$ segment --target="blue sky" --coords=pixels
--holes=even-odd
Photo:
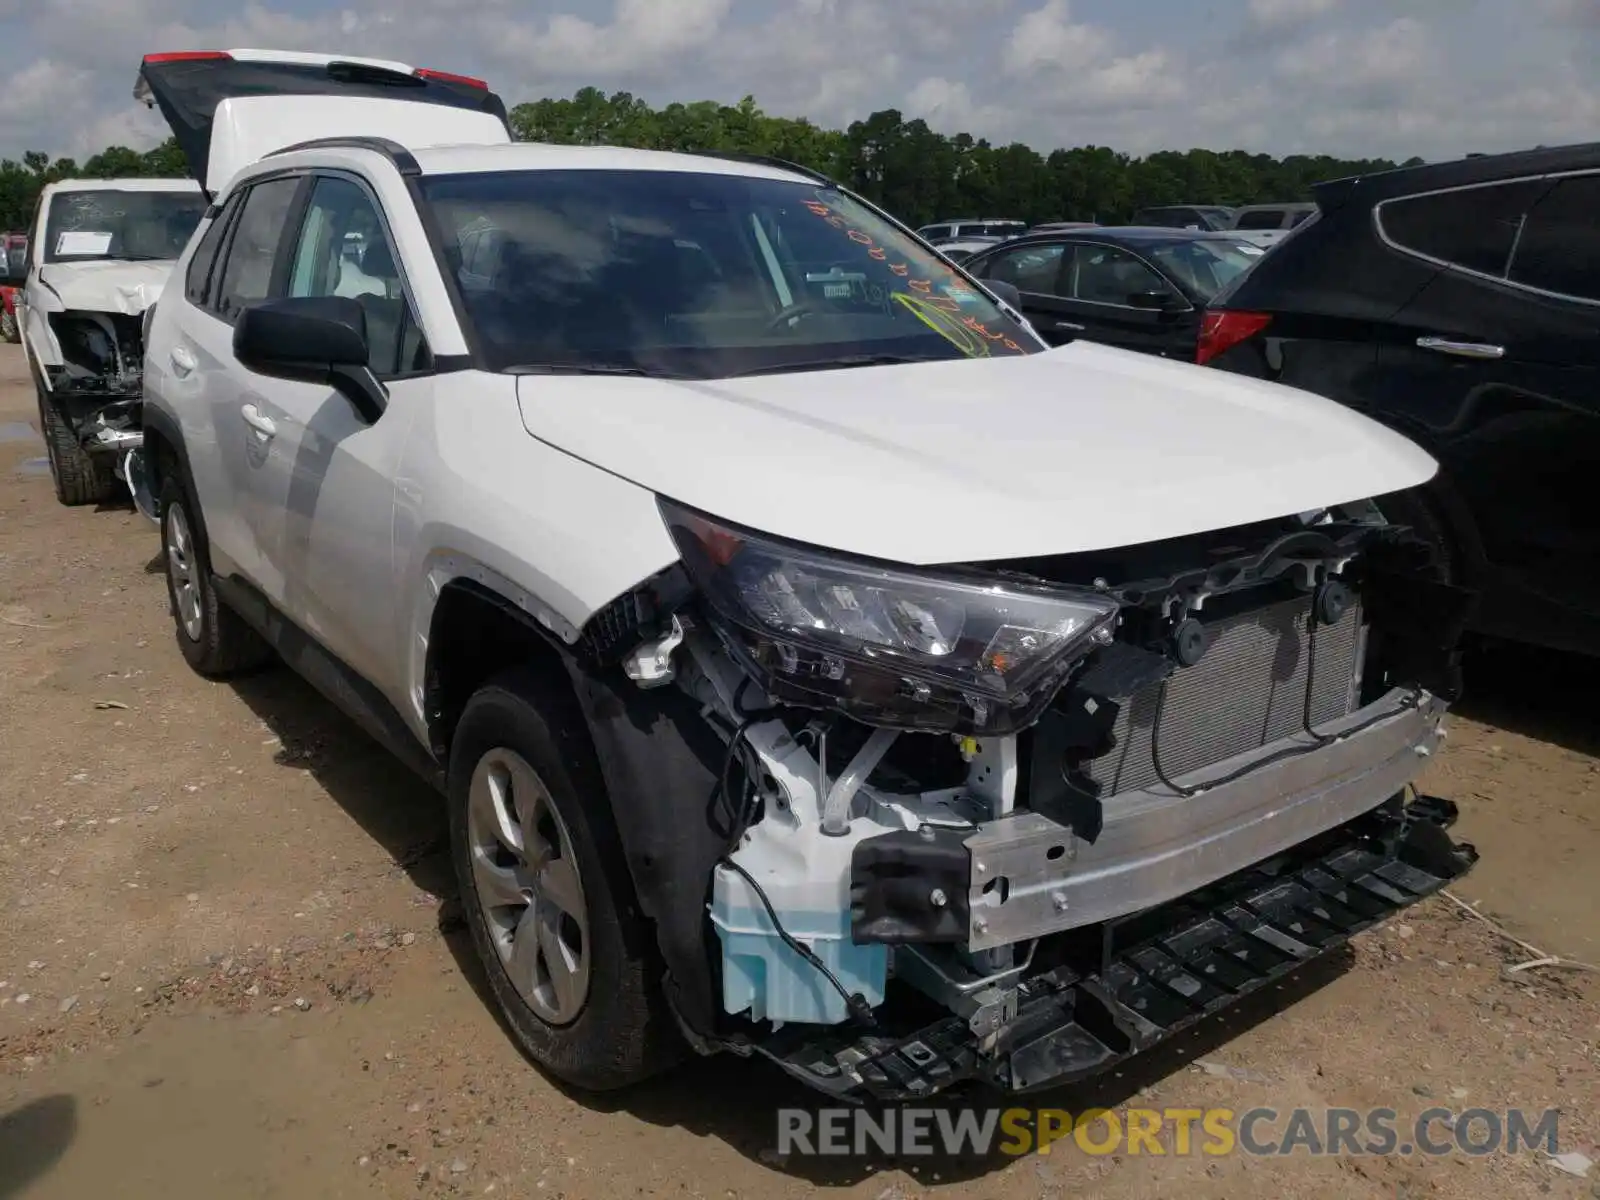
[[[241,46],[344,51],[486,76],[510,103],[591,85],[633,92],[655,102],[754,95],[766,110],[837,125],[890,106],[944,129],[1047,148],[1096,142],[1132,152],[1191,147],[1429,158],[1600,138],[1600,0],[1006,0],[250,0],[0,0],[0,76],[7,80],[0,116],[0,156],[17,157],[25,148],[80,155],[112,143],[151,145],[165,130],[130,99],[137,60],[144,51]]]

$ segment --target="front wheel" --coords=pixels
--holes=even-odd
[[[682,1044],[659,988],[660,973],[650,929],[638,914],[593,747],[569,697],[527,670],[515,670],[480,689],[467,704],[453,739],[448,778],[452,851],[469,931],[501,1013],[524,1050],[555,1077],[592,1092],[624,1088],[656,1073],[676,1059]]]
[[[66,506],[80,506],[102,502],[110,497],[117,485],[114,469],[109,455],[91,456],[82,446],[53,401],[39,388],[37,394],[41,433],[46,444],[51,475],[59,502]]]
[[[13,312],[5,310],[0,310],[0,340],[14,344],[18,343],[20,339],[16,318]]]

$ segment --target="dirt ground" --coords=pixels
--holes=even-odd
[[[227,685],[200,681],[175,651],[152,527],[127,507],[67,510],[54,501],[20,351],[0,345],[0,1198],[437,1196],[914,1197],[1363,1197],[1600,1196],[1600,1165],[1576,1178],[1534,1152],[1478,1158],[1258,1159],[1088,1155],[1069,1142],[1024,1160],[847,1161],[776,1157],[776,1107],[813,1100],[766,1065],[724,1058],[698,1062],[636,1093],[599,1102],[565,1093],[523,1060],[491,1013],[452,905],[442,809],[430,793],[284,670]],[[1100,1082],[1041,1102],[1062,1107],[1356,1106],[1560,1109],[1561,1148],[1600,1158],[1600,978],[1542,968],[1502,974],[1532,956],[1438,897],[1293,984]],[[1504,652],[1473,663],[1474,689],[1426,783],[1462,805],[1461,833],[1484,857],[1458,892],[1523,940],[1549,953],[1600,962],[1600,723],[1594,666]]]

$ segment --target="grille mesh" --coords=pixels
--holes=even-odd
[[[1177,671],[1169,683],[1160,732],[1161,765],[1169,779],[1260,747],[1301,730],[1310,662],[1307,622],[1311,600],[1302,597],[1224,619],[1213,626],[1214,641],[1198,665]],[[1355,706],[1363,642],[1360,604],[1353,604],[1337,624],[1317,629],[1311,718],[1313,727],[1352,712]],[[1140,692],[1123,704],[1115,725],[1116,749],[1087,765],[1088,774],[1102,785],[1106,796],[1156,785],[1159,781],[1152,755],[1152,736],[1161,688],[1158,684]]]

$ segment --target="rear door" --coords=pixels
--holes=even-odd
[[[234,192],[221,213],[206,229],[186,267],[182,303],[157,305],[159,321],[147,350],[145,388],[155,390],[179,421],[188,451],[187,455],[210,546],[213,568],[224,574],[237,573],[261,587],[267,561],[257,539],[252,476],[264,466],[270,448],[247,419],[260,400],[233,361],[233,329],[244,307],[274,295],[274,275],[283,229],[305,180],[303,175],[291,173],[261,180]]]
[[[1399,312],[1382,335],[1375,402],[1432,451],[1472,514],[1490,571],[1480,619],[1487,627],[1563,646],[1600,646],[1600,526],[1594,502],[1596,470],[1600,460],[1600,172],[1516,181],[1386,201],[1377,210],[1382,237],[1403,253],[1423,256],[1440,266],[1435,276]]]

